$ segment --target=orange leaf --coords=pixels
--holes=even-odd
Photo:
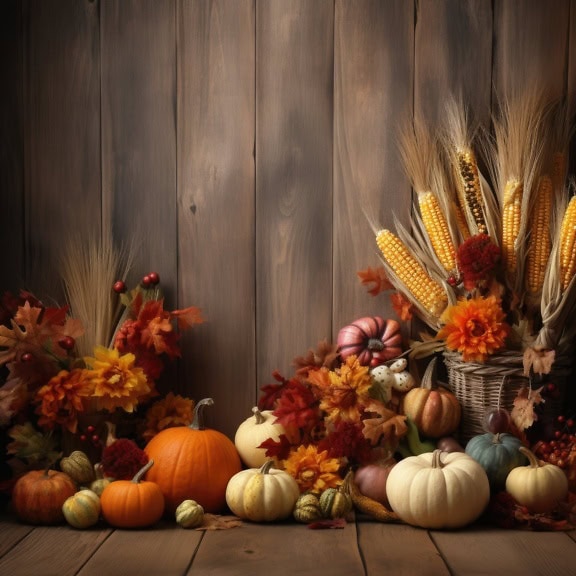
[[[218,530],[234,528],[242,525],[242,520],[238,517],[229,515],[227,516],[205,513],[202,525],[196,528],[196,530]]]
[[[372,445],[379,445],[383,440],[390,445],[395,445],[407,432],[407,427],[405,423],[406,416],[401,415],[394,411],[389,409],[383,404],[377,401],[371,401],[365,409],[369,412],[375,412],[378,416],[363,420],[363,434],[365,438],[371,441]]]
[[[193,326],[195,324],[203,323],[202,313],[200,309],[196,307],[189,307],[184,309],[178,310],[171,312],[172,317],[176,318],[179,330],[184,328]]]
[[[555,350],[537,350],[533,348],[528,348],[524,351],[523,358],[523,362],[524,374],[528,376],[532,372],[536,374],[549,374],[555,359]]]
[[[374,268],[368,267],[368,269],[357,272],[357,274],[360,279],[363,286],[371,286],[368,291],[371,295],[375,296],[384,291],[393,289],[392,285],[388,279],[385,271],[383,267]]]
[[[537,420],[537,416],[534,411],[534,407],[544,401],[541,395],[542,387],[535,390],[531,390],[527,386],[523,386],[518,392],[516,397],[513,402],[513,407],[511,413],[511,418],[513,422],[518,428],[520,430],[524,430],[528,428]]]
[[[398,316],[403,322],[409,322],[412,318],[412,304],[401,292],[396,292],[390,295],[390,299],[394,310]]]

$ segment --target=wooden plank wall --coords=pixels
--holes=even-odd
[[[161,0],[5,0],[0,6],[1,75],[0,240],[4,249],[0,267],[0,290],[28,287],[43,297],[61,298],[57,260],[66,232],[111,230],[119,243],[135,239],[139,247],[131,281],[152,270],[159,271],[169,307],[199,305],[208,322],[183,336],[183,359],[164,385],[197,399],[211,395],[217,403],[208,423],[232,436],[276,368],[289,377],[292,360],[325,338],[334,338],[341,326],[363,314],[393,314],[386,298],[371,298],[358,282],[356,271],[378,263],[371,225],[390,226],[394,213],[407,222],[410,209],[410,187],[397,161],[395,133],[399,122],[417,113],[433,120],[440,118],[447,93],[461,91],[474,116],[486,127],[497,96],[538,82],[556,96],[576,91],[576,0]]]

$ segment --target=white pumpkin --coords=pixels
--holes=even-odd
[[[278,442],[280,435],[285,433],[284,427],[280,424],[276,422],[276,417],[270,410],[260,411],[257,406],[252,409],[253,415],[240,424],[236,432],[234,442],[241,459],[246,466],[250,468],[260,468],[268,459],[265,453],[265,449],[259,447],[264,441],[271,439]]]
[[[259,469],[249,469],[238,472],[229,480],[226,491],[226,501],[231,511],[240,518],[256,522],[270,522],[285,519],[291,516],[295,505],[300,495],[300,491],[297,483],[293,477],[285,471],[273,468],[273,461],[269,460]]]
[[[506,479],[506,491],[519,503],[535,513],[542,513],[551,511],[563,500],[567,497],[569,488],[568,478],[564,471],[559,467],[550,463],[540,462],[532,452],[524,447],[518,448],[529,460],[529,466],[519,466],[511,470]]]
[[[391,508],[406,523],[424,528],[439,529],[460,528],[476,520],[482,513],[488,504],[490,496],[490,489],[487,475],[481,465],[468,455],[459,452],[449,453],[436,450],[421,455],[408,457],[397,463],[391,470],[387,480],[386,491]]]

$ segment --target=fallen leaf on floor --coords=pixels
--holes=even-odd
[[[207,513],[204,516],[203,524],[195,529],[198,530],[220,530],[234,528],[242,525],[242,520],[235,516],[218,515]]]
[[[336,518],[338,519],[322,520],[318,521],[308,524],[308,528],[313,529],[343,529],[346,525],[346,520],[343,518]]]

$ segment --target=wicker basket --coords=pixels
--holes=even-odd
[[[522,353],[506,351],[498,355],[493,356],[484,364],[464,362],[458,353],[444,352],[444,362],[447,372],[448,386],[457,397],[462,407],[462,418],[459,432],[460,440],[465,443],[472,437],[486,432],[483,422],[486,411],[500,406],[512,411],[514,399],[522,386],[537,386],[541,384],[529,380],[523,373]],[[546,399],[544,408],[546,413],[553,416],[561,413],[563,404],[566,379],[570,372],[570,366],[557,361],[553,372],[545,378],[554,382],[560,392],[555,399]]]

